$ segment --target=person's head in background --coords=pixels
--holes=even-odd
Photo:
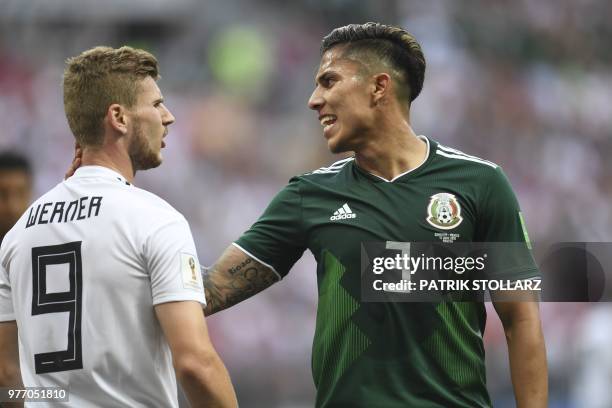
[[[31,199],[33,186],[31,165],[26,157],[17,153],[11,152],[0,152],[0,241],[18,220],[28,207]]]

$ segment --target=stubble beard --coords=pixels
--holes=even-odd
[[[134,135],[131,143],[129,147],[129,154],[134,172],[141,170],[145,170],[158,167],[161,163],[161,159],[160,155],[152,150],[148,139],[141,127],[137,122],[134,126]]]

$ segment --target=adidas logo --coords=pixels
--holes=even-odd
[[[346,202],[345,204],[344,204],[337,210],[334,213],[330,218],[331,221],[356,218],[356,214],[352,212],[352,211]]]

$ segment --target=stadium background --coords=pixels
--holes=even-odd
[[[502,165],[516,189],[533,241],[611,241],[612,229],[612,139],[612,24],[612,2],[592,0],[498,1],[381,1],[315,0],[283,1],[115,0],[3,0],[0,9],[0,149],[15,149],[26,153],[35,164],[36,197],[60,181],[71,158],[73,141],[64,117],[60,83],[64,59],[94,45],[132,45],[153,51],[160,61],[163,78],[159,84],[177,121],[170,129],[163,167],[137,175],[136,184],[168,200],[189,219],[202,263],[209,264],[256,219],[270,199],[292,175],[315,169],[335,159],[327,151],[316,115],[305,106],[311,92],[321,38],[334,27],[354,22],[377,21],[402,25],[417,36],[429,62],[424,91],[413,106],[412,122],[416,132]],[[307,253],[286,279],[259,296],[207,320],[213,340],[229,369],[243,407],[312,407],[314,391],[310,374],[310,351],[316,308],[316,287],[313,257]],[[612,310],[609,305],[542,304],[550,371],[550,407],[612,407],[609,389],[612,379]],[[499,321],[491,312],[486,335],[489,386],[497,407],[513,407],[505,342]]]

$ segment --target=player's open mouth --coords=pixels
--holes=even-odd
[[[337,118],[335,115],[323,115],[319,117],[319,119],[321,124],[324,128],[324,133],[327,133],[333,126],[336,122]]]

